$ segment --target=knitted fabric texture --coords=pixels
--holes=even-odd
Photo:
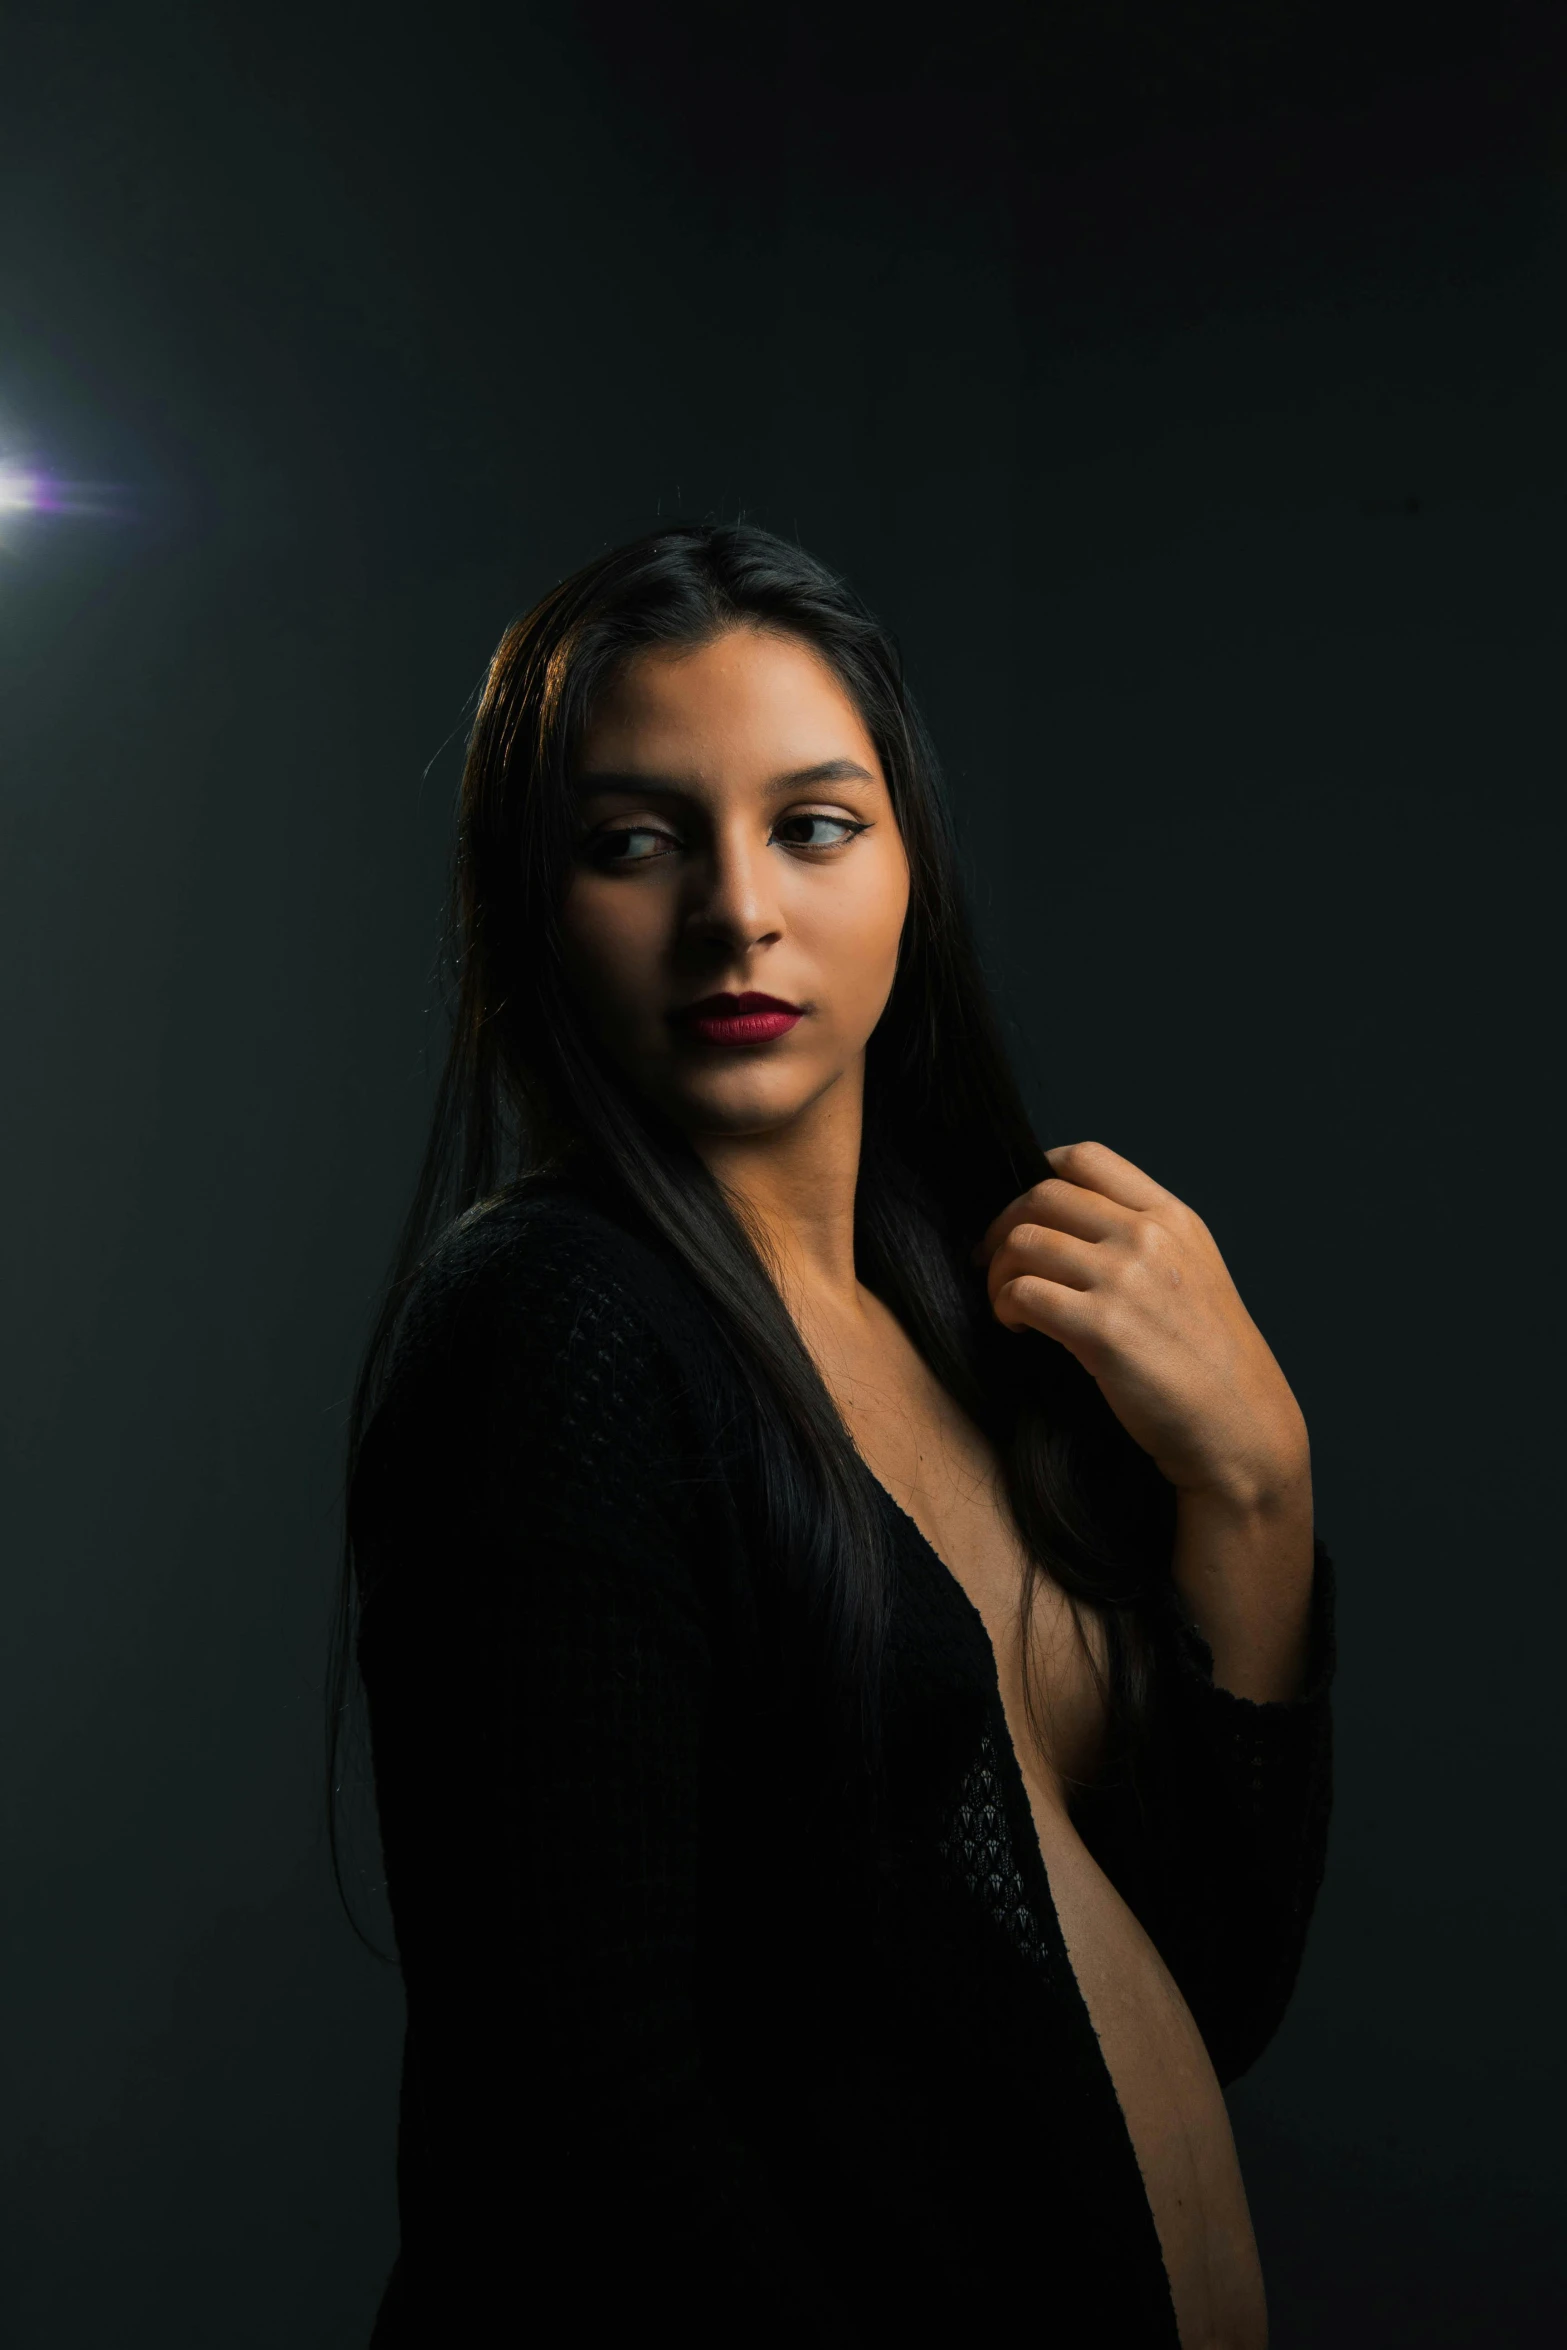
[[[610,2342],[667,2329],[685,2345],[1040,2344],[1177,2344],[1158,2239],[1117,2099],[1067,1956],[978,1612],[908,1518],[884,1495],[896,1567],[890,1636],[889,1750],[901,1758],[879,1847],[857,1875],[822,1826],[833,1798],[814,1778],[812,1731],[772,1701],[790,1625],[758,1562],[721,1408],[726,1358],[707,1308],[680,1265],[585,1198],[559,1185],[508,1198],[449,1234],[417,1287],[350,1497],[378,1806],[408,2008],[397,2160],[402,2244],[374,2344]],[[1333,1567],[1318,1544],[1308,1685],[1292,1704],[1256,1705],[1214,1687],[1209,1653],[1172,1601],[1158,1611],[1150,1743],[1135,1786],[1095,1788],[1074,1807],[1079,1833],[1162,1952],[1226,2082],[1257,2059],[1286,2010],[1322,1871],[1330,1800]]]

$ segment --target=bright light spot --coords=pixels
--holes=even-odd
[[[46,485],[38,475],[0,465],[0,512],[35,511],[47,503]]]

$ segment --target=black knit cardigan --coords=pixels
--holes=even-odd
[[[810,1711],[778,1701],[791,1623],[759,1571],[726,1432],[714,1422],[721,1345],[704,1300],[670,1254],[563,1186],[517,1196],[459,1227],[421,1279],[350,1496],[378,1808],[407,2006],[397,2165],[402,2240],[373,2343],[609,2345],[662,2334],[683,2345],[1144,2345],[1173,2350],[1177,2333],[1158,2240],[1119,2104],[1068,1960],[979,1614],[914,1525],[869,1474],[893,1535],[895,1574],[886,1678],[889,1794],[862,1865],[845,1862]],[[1294,1703],[1254,1704],[1214,1687],[1209,1651],[1173,1606],[1157,1611],[1153,1707],[1138,1786],[1096,1789],[1073,1807],[1082,1838],[1147,1929],[1184,1993],[1223,2082],[1249,2067],[1277,2028],[1293,1986],[1323,1865],[1330,1798],[1331,1563],[1318,1544],[1307,1685]]]

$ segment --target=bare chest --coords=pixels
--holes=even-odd
[[[1066,1783],[1092,1778],[1104,1750],[1108,1722],[1097,1669],[1105,1663],[1102,1633],[1090,1610],[1075,1614],[1064,1591],[1031,1568],[1008,1503],[1000,1461],[983,1433],[940,1384],[891,1315],[872,1355],[831,1359],[829,1384],[866,1464],[918,1528],[979,1613],[995,1655],[1001,1699],[1020,1764],[1039,1792],[1064,1805]],[[1036,1697],[1033,1719],[1025,1702],[1024,1650]]]

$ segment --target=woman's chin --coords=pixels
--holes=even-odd
[[[704,1080],[682,1086],[665,1107],[688,1133],[716,1138],[758,1135],[786,1127],[816,1099],[822,1087],[801,1084],[799,1072],[736,1069],[713,1073]]]

